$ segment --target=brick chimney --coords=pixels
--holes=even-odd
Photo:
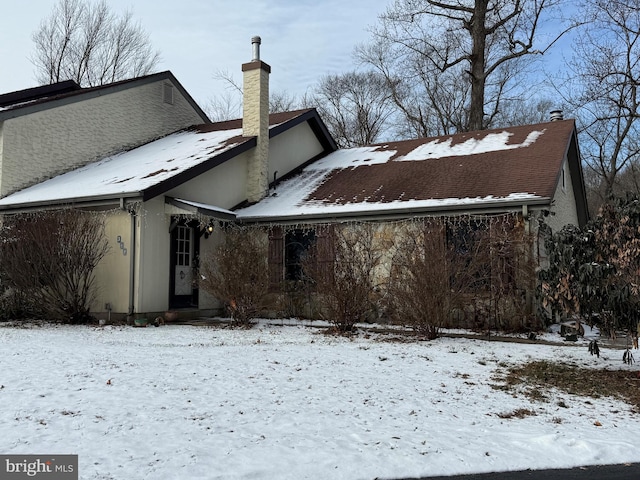
[[[252,45],[253,57],[251,61],[242,65],[243,77],[243,118],[242,122],[243,136],[248,137],[257,137],[257,147],[252,151],[248,162],[247,185],[247,199],[249,203],[256,203],[265,197],[268,189],[269,121],[269,75],[272,67],[260,60],[260,50],[261,38],[256,36],[252,38]]]

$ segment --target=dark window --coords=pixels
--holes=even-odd
[[[285,266],[285,279],[291,281],[300,281],[304,279],[303,263],[312,253],[312,249],[316,243],[316,234],[315,230],[294,229],[287,232],[285,236],[285,256],[284,260]]]
[[[516,273],[517,251],[516,247],[517,237],[514,223],[512,218],[497,217],[478,220],[458,220],[447,223],[446,242],[452,256],[452,272],[451,283],[452,287],[457,288],[468,293],[507,292],[511,291],[516,285]]]
[[[276,225],[269,230],[269,267],[270,289],[274,292],[282,290],[285,281],[298,282],[305,280],[304,267],[306,261],[313,261],[313,268],[323,276],[331,276],[334,259],[333,238],[332,226],[320,225],[313,228],[296,228],[288,230]]]
[[[454,267],[452,271],[451,282],[453,288],[472,293],[486,292],[490,286],[490,278],[491,266],[489,250],[489,229],[486,223],[473,220],[457,220],[447,224],[446,237],[447,245],[451,250],[454,257],[452,260]]]

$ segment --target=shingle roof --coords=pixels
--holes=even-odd
[[[474,204],[478,206],[526,199],[549,200],[553,197],[558,180],[561,166],[569,147],[575,128],[573,119],[553,122],[382,144],[336,151],[307,167],[300,174],[278,186],[273,195],[254,205],[237,212],[239,217],[259,219],[354,213],[391,211],[406,208],[448,208],[455,206]]]
[[[166,80],[171,81],[185,99],[204,121],[210,121],[205,113],[169,70],[152,74],[93,87],[82,88],[73,82],[67,81],[56,84],[4,94],[0,96],[4,105],[0,104],[0,121],[54,107],[63,104],[75,102],[115,92],[158,81]],[[32,95],[28,100],[15,100],[14,97],[22,97]]]
[[[55,83],[3,94],[0,94],[0,108],[5,109],[16,108],[23,104],[50,98],[56,96],[78,91],[82,88],[74,81],[68,80],[61,82]]]
[[[140,197],[147,200],[185,182],[256,145],[255,137],[243,137],[239,121],[234,121],[197,125],[164,137],[128,151],[113,155],[19,191],[0,199],[0,211],[46,205],[65,204],[122,198]],[[270,115],[270,131],[285,123],[289,128],[310,115],[318,115],[314,110],[301,110]]]

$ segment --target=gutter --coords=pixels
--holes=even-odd
[[[137,217],[135,211],[129,209],[129,213],[131,218],[131,229],[130,236],[131,240],[130,251],[129,291],[129,302],[128,315],[133,315],[135,308],[135,270],[136,248],[136,225]]]
[[[291,224],[308,223],[316,223],[321,220],[328,221],[352,221],[365,220],[372,221],[399,220],[414,217],[419,217],[445,214],[455,212],[460,215],[468,214],[472,215],[498,213],[509,210],[519,212],[532,206],[549,206],[551,199],[546,197],[541,198],[525,199],[482,204],[482,208],[475,208],[471,205],[459,205],[428,207],[408,207],[383,211],[354,211],[327,213],[269,216],[238,216],[237,220],[242,223],[251,223],[255,224],[266,223],[287,223]]]
[[[0,214],[11,214],[24,213],[32,211],[38,211],[53,210],[67,208],[125,208],[128,204],[142,202],[142,194],[138,192],[123,196],[115,196],[110,195],[94,196],[81,199],[70,199],[66,202],[62,200],[58,201],[47,201],[27,202],[4,205],[0,204]]]

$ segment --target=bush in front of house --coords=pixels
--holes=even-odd
[[[200,266],[200,273],[199,287],[223,302],[232,320],[232,325],[240,327],[250,327],[254,319],[268,306],[269,284],[268,267],[266,257],[266,248],[262,232],[256,228],[233,225],[228,225],[225,230],[225,237],[223,242],[210,254],[203,259]]]
[[[530,236],[525,233],[523,224],[515,214],[494,216],[469,216],[429,218],[404,224],[398,231],[395,252],[393,256],[387,296],[390,316],[395,323],[409,326],[417,333],[431,339],[436,338],[443,327],[471,328],[486,331],[492,328],[502,331],[527,331],[536,326],[532,312],[532,294],[534,287],[534,268]]]
[[[95,295],[95,269],[108,251],[108,244],[104,232],[104,218],[98,214],[66,209],[5,217],[1,234],[0,255],[0,267],[5,298],[15,306],[17,312],[27,306],[25,313],[45,319],[67,323],[82,323],[91,319],[90,307]]]
[[[383,254],[388,248],[383,237],[377,231],[376,224],[355,223],[338,228],[327,228],[327,235],[331,236],[331,241],[323,243],[321,248],[331,248],[332,252],[312,252],[303,262],[304,273],[312,283],[327,318],[338,332],[344,333],[353,331],[357,323],[368,321],[375,316],[385,279],[381,272]],[[320,261],[325,258],[330,261]]]
[[[406,325],[428,339],[434,339],[438,337],[442,328],[446,325],[456,304],[455,292],[461,290],[468,283],[473,266],[469,264],[463,270],[460,258],[446,243],[443,223],[437,221],[432,225],[412,224],[405,226],[399,237],[397,248],[393,257],[389,287],[389,310],[391,317],[395,323]]]
[[[31,297],[24,292],[11,288],[5,287],[5,280],[0,280],[0,321],[4,322],[8,321],[31,318],[35,316],[36,309]]]
[[[574,318],[598,327],[602,333],[614,335],[621,330],[628,332],[629,336],[637,339],[640,316],[640,198],[632,196],[604,204],[597,216],[581,228],[568,226],[557,232],[549,232],[545,240],[545,247],[549,257],[549,265],[539,273],[538,295],[544,308],[565,318]]]

